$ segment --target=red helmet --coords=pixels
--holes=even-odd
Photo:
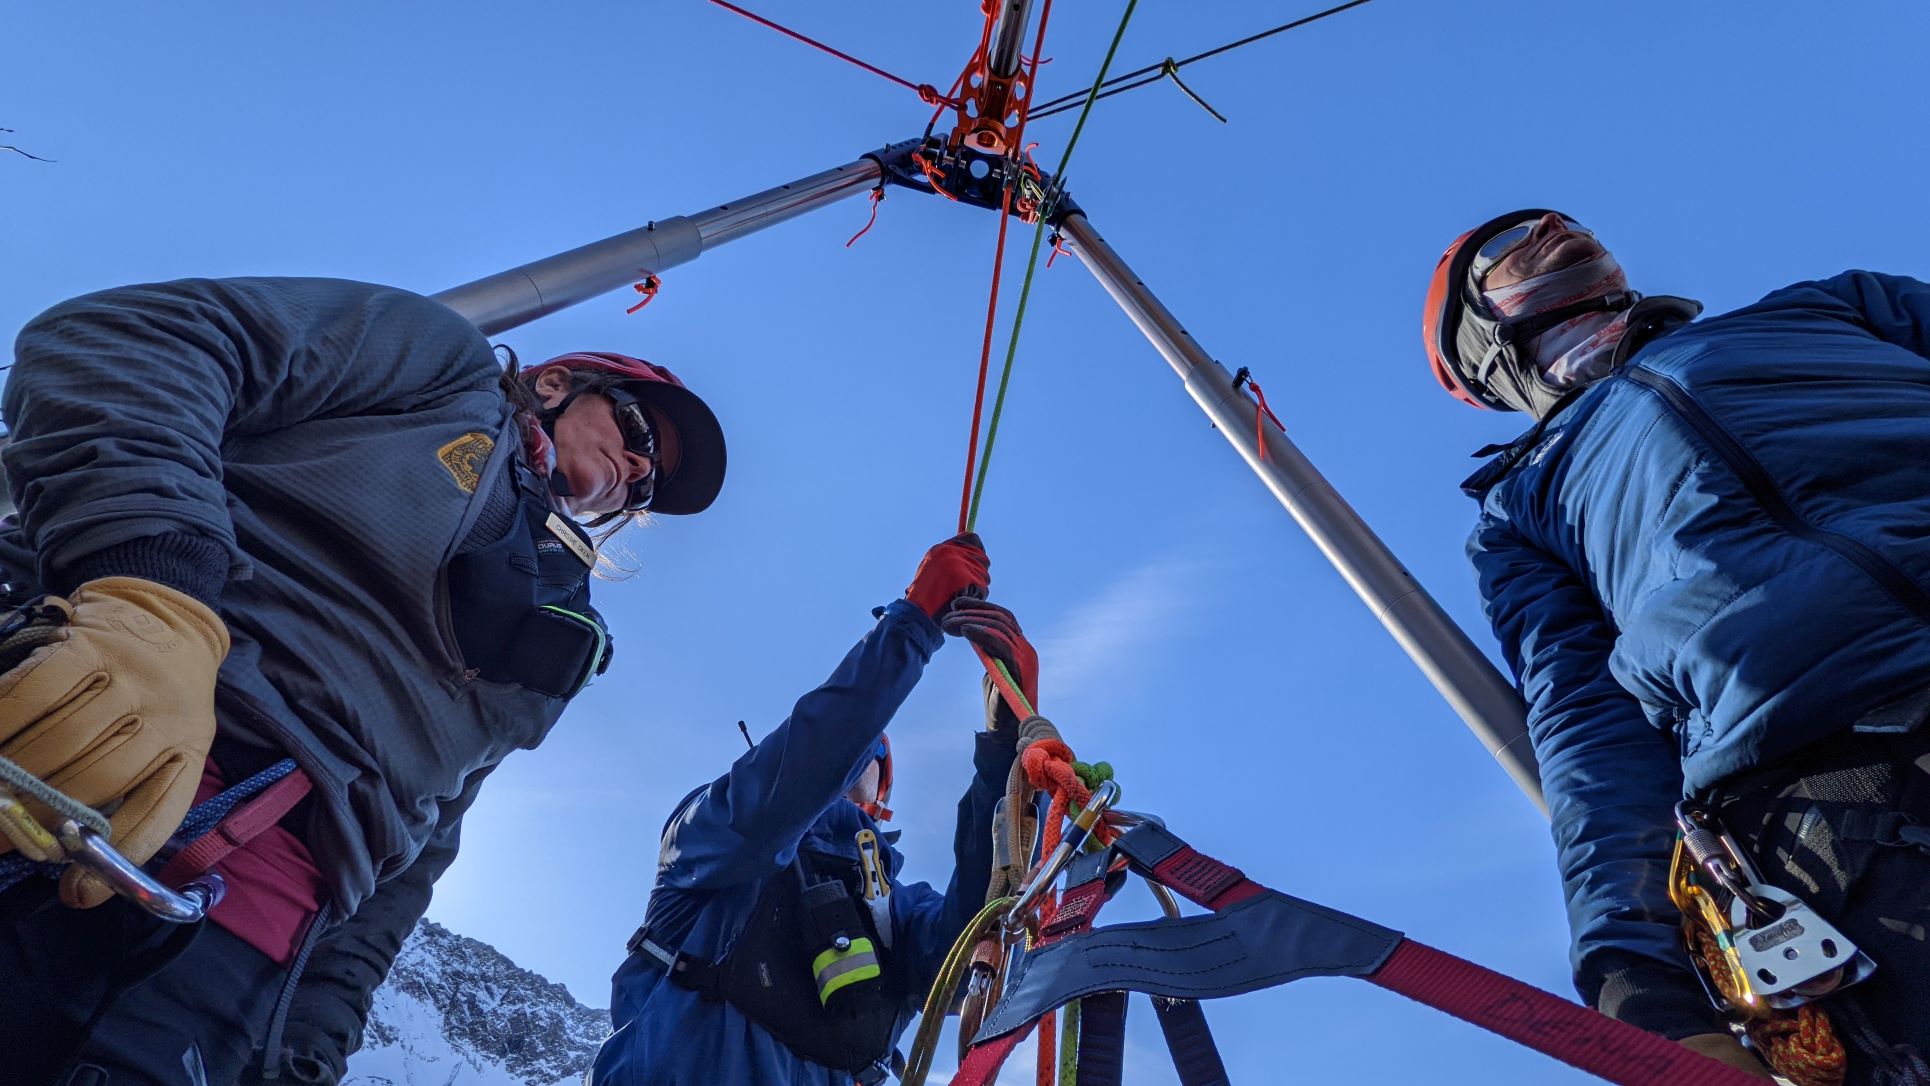
[[[677,434],[678,461],[667,472],[660,466],[650,510],[668,515],[699,513],[712,503],[722,487],[728,458],[722,428],[711,409],[667,368],[626,355],[604,352],[576,352],[558,356],[522,371],[526,378],[533,381],[543,370],[559,366],[572,371],[594,371],[624,377],[626,389],[660,413]]]
[[[1473,295],[1469,273],[1480,247],[1501,232],[1552,213],[1544,209],[1527,209],[1503,215],[1457,237],[1444,253],[1436,267],[1427,294],[1423,316],[1423,336],[1433,374],[1445,390],[1463,402],[1485,409],[1512,410],[1514,406],[1496,397],[1462,357],[1459,347],[1470,301],[1479,302]]]

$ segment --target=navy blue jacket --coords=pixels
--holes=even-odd
[[[1639,347],[1613,374],[1563,405],[1467,483],[1483,510],[1468,546],[1489,617],[1528,704],[1528,724],[1542,771],[1570,914],[1577,985],[1587,1002],[1675,1037],[1710,1028],[1693,997],[1640,999],[1639,992],[1664,971],[1677,974],[1676,993],[1689,992],[1666,883],[1675,801],[1846,729],[1906,729],[1919,723],[1930,671],[1930,287],[1910,279],[1855,272],[1778,291],[1751,306],[1676,329]]]
[[[695,957],[717,962],[741,932],[768,879],[780,873],[801,848],[857,858],[854,836],[862,828],[885,834],[844,793],[856,782],[886,726],[944,639],[935,624],[915,606],[901,600],[887,606],[876,628],[854,647],[824,684],[799,700],[788,718],[716,780],[693,793],[674,814],[665,831],[646,921],[654,939]],[[644,952],[626,959],[613,978],[612,1015],[615,1032],[601,1047],[588,1081],[596,1086],[692,1086],[719,1083],[849,1086],[853,1076],[802,1059],[726,1003],[707,1002],[691,990],[672,983]],[[979,734],[973,783],[959,805],[953,877],[943,894],[928,884],[900,882],[901,854],[887,846],[892,879],[890,968],[905,971],[906,989],[922,1000],[951,944],[983,903],[991,868],[991,820],[1014,756],[1016,735]],[[899,1015],[899,1033],[910,1022],[915,1008],[909,1002]]]

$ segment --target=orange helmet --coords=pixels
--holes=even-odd
[[[1525,209],[1497,217],[1459,236],[1442,255],[1430,282],[1423,315],[1423,336],[1433,374],[1445,390],[1461,401],[1484,409],[1513,410],[1514,406],[1498,398],[1462,357],[1460,349],[1464,321],[1471,305],[1477,307],[1475,327],[1469,328],[1492,340],[1496,324],[1474,289],[1470,273],[1479,250],[1494,237],[1526,222],[1533,222],[1551,213],[1545,209]]]

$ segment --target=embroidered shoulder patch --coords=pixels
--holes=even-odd
[[[471,431],[437,449],[437,457],[450,474],[458,487],[466,494],[473,494],[479,484],[480,474],[494,446],[493,439],[484,433]]]

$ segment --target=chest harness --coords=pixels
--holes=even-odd
[[[877,835],[869,828],[858,833],[859,859],[801,849],[792,863],[766,881],[742,931],[721,959],[713,962],[666,948],[646,922],[631,938],[627,949],[663,969],[671,982],[697,993],[705,1001],[727,1003],[800,1057],[853,1075],[862,1086],[884,1082],[892,1062],[894,1030],[913,996],[902,969],[895,969],[890,945],[889,884]]]
[[[589,578],[596,557],[593,543],[582,528],[553,508],[550,486],[518,458],[511,465],[508,525],[498,539],[460,553],[449,563],[446,574],[451,617],[466,666],[472,675],[491,682],[519,685],[550,697],[569,698],[609,667],[614,645],[606,624],[590,603]]]

